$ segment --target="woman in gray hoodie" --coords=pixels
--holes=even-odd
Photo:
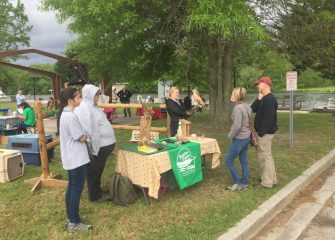
[[[89,197],[89,201],[99,201],[108,200],[103,198],[101,187],[101,178],[105,165],[107,159],[114,149],[116,141],[113,128],[103,112],[97,105],[101,92],[99,88],[90,84],[85,84],[82,90],[82,100],[79,107],[75,108],[75,114],[77,115],[85,133],[90,141],[90,149],[93,156],[87,170],[87,182]]]
[[[234,88],[232,92],[231,99],[234,105],[233,111],[231,116],[233,121],[228,137],[232,139],[232,142],[228,151],[226,158],[226,164],[232,176],[234,184],[226,189],[233,191],[245,189],[248,187],[249,170],[248,157],[248,148],[250,141],[249,117],[251,118],[252,111],[250,107],[244,102],[246,98],[247,93],[245,88],[238,87],[240,88]],[[240,177],[239,173],[234,165],[234,161],[237,156],[239,156],[239,158],[242,170],[242,177]]]

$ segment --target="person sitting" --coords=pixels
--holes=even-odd
[[[198,111],[202,112],[203,107],[205,107],[206,106],[205,101],[201,94],[200,93],[197,89],[193,89],[192,102],[193,108],[197,113]]]
[[[20,123],[17,130],[18,134],[24,133],[28,133],[27,131],[27,127],[32,127],[35,123],[35,112],[27,102],[23,102],[18,106],[23,110],[22,114],[18,115],[18,118],[24,121]]]

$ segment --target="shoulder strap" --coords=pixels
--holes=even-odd
[[[254,126],[252,118],[248,111],[247,107],[243,104],[245,103],[242,103],[242,104],[246,110],[249,120],[249,128],[251,131],[254,130]]]

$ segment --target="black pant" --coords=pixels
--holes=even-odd
[[[128,116],[131,117],[131,112],[130,108],[124,108],[123,111],[125,117],[127,117],[127,112],[128,114]]]
[[[178,128],[179,124],[179,121],[171,121],[170,125],[170,129],[171,137],[175,137],[175,136],[177,133]]]
[[[106,161],[109,156],[112,152],[115,146],[115,143],[110,145],[102,147],[101,147],[99,151],[98,156],[94,156],[93,161],[92,159],[88,167],[87,176],[87,182],[89,198],[90,201],[95,201],[99,200],[102,196],[101,183],[101,178],[103,171],[105,167]]]
[[[127,117],[127,112],[128,114],[128,116],[131,117],[131,109],[129,108],[123,108],[124,117]],[[130,102],[130,100],[124,100],[120,102],[123,104],[129,104]]]
[[[26,134],[27,134],[27,127],[30,127],[30,125],[27,125],[23,122],[22,121],[19,125],[17,130],[18,134],[22,134],[22,132]]]

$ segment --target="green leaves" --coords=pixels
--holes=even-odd
[[[28,19],[24,12],[24,5],[18,1],[15,7],[11,1],[5,0],[1,0],[0,3],[0,51],[12,49],[17,49],[21,45],[25,46],[29,46],[29,42],[30,40],[26,33],[31,30],[31,26],[27,26]]]
[[[324,77],[333,77],[335,72],[335,64],[334,60],[335,56],[334,52],[335,36],[334,26],[335,24],[335,15],[334,0],[325,1],[325,0],[300,0],[290,5],[291,9],[289,14],[281,16],[282,25],[277,28],[279,33],[278,37],[280,42],[281,49],[289,53],[292,61],[300,71],[309,67],[322,72]]]
[[[157,0],[112,0],[43,0],[44,9],[52,9],[59,12],[59,21],[69,20],[69,29],[77,35],[78,39],[70,45],[70,50],[77,53],[77,60],[89,63],[91,77],[97,80],[103,76],[109,76],[116,80],[122,78],[128,81],[151,80],[156,80],[165,76],[170,76],[177,80],[185,79],[192,82],[200,78],[205,79],[207,73],[206,64],[206,39],[213,35],[228,39],[232,38],[239,42],[243,39],[263,39],[266,35],[264,30],[258,23],[251,8],[244,1],[212,0],[195,1],[185,0],[171,0],[167,1]],[[198,67],[200,62],[203,67]]]
[[[237,36],[258,39],[264,38],[266,34],[264,30],[257,21],[254,16],[254,14],[246,2],[238,0],[237,1],[207,0],[201,1],[199,0],[190,11],[187,24],[188,24],[187,29],[191,31],[192,29],[198,30],[205,29],[210,36],[222,36],[227,39],[236,37]]]

